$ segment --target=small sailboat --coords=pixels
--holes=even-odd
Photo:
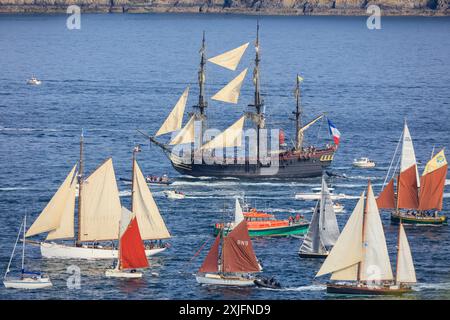
[[[311,221],[308,231],[300,247],[299,252],[300,257],[305,258],[322,258],[327,256],[331,247],[335,244],[339,236],[339,229],[335,213],[333,207],[333,205],[324,176],[322,176],[322,185],[321,198],[317,202]]]
[[[119,256],[115,268],[106,270],[104,274],[108,277],[127,278],[142,278],[142,272],[137,272],[136,269],[148,268],[149,264],[146,255],[144,245],[140,233],[137,219],[135,214],[134,214],[122,206],[122,213],[119,232]]]
[[[331,273],[331,281],[327,285],[327,292],[337,294],[382,295],[402,294],[412,291],[411,285],[416,282],[415,270],[409,244],[402,224],[400,224],[398,233],[396,276],[394,278],[387,248],[385,236],[380,216],[371,185],[369,180],[367,191],[367,199],[363,191],[353,212],[334,246],[315,277]]]
[[[197,283],[207,285],[238,286],[254,286],[255,284],[252,274],[261,272],[261,267],[255,255],[250,237],[247,228],[246,222],[243,219],[226,237],[221,233],[216,238],[210,250],[196,276]],[[219,248],[222,243],[222,251],[219,257]]]
[[[358,159],[354,159],[353,163],[352,163],[354,167],[363,168],[373,168],[376,166],[375,162],[366,157],[362,157]]]
[[[84,162],[83,157],[83,133],[80,140],[80,158],[77,171],[76,163],[62,184],[44,209],[28,230],[25,236],[30,237],[47,232],[46,240],[41,242],[31,241],[40,245],[42,257],[49,258],[78,259],[118,259],[118,251],[113,242],[118,239],[118,231],[121,214],[121,204],[112,159],[108,158],[90,175],[86,178],[83,177]],[[133,177],[132,211],[136,214],[139,224],[141,235],[144,240],[154,240],[171,238],[155,202],[136,161],[133,157]],[[77,179],[79,187],[78,208],[78,227],[77,238],[75,234],[75,203]],[[146,254],[150,256],[164,251],[166,246],[154,246],[146,248]],[[53,242],[56,240],[67,240],[64,242]],[[76,237],[75,242],[70,240]]]
[[[18,235],[5,273],[3,283],[6,288],[23,289],[39,289],[53,286],[48,276],[39,272],[34,272],[26,271],[24,266],[25,258],[25,248],[26,244],[25,240],[26,226],[26,216],[25,216],[21,226],[20,226]],[[19,239],[22,232],[23,232],[22,247],[22,262],[21,273],[19,277],[8,277],[9,271],[10,273],[10,268]]]
[[[401,219],[404,224],[429,225],[442,225],[447,223],[447,217],[438,213],[442,210],[444,189],[448,166],[443,149],[431,158],[428,162],[420,179],[412,140],[406,121],[405,121],[402,135],[399,142],[402,141],[399,172],[395,169],[390,180],[383,189],[378,197],[377,202],[379,208],[391,210],[391,223],[398,224]],[[390,165],[392,166],[396,155],[395,153]],[[387,181],[391,168],[389,169],[385,181]]]

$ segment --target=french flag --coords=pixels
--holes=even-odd
[[[336,146],[339,145],[341,133],[340,132],[329,119],[327,119],[328,121],[330,135],[334,136],[333,137],[334,142]]]

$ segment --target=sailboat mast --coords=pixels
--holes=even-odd
[[[205,98],[205,84],[206,80],[205,69],[207,60],[206,59],[205,31],[203,31],[202,45],[200,51],[201,58],[200,61],[200,67],[198,73],[199,96],[198,103],[195,107],[199,109],[199,113],[197,113],[195,119],[201,121],[201,130],[199,139],[199,145],[202,146],[203,144],[203,134],[205,127],[206,111],[207,105],[207,101]]]
[[[361,244],[364,249],[365,236],[365,232],[366,226],[365,227],[366,221],[366,215],[368,211],[368,197],[371,186],[370,180],[369,179],[367,191],[366,200],[363,216],[362,227],[362,242]],[[359,262],[358,264],[357,277],[357,281],[360,282],[361,276],[361,266],[362,262]]]
[[[298,73],[297,75],[296,88],[295,92],[296,102],[296,111],[294,112],[296,120],[296,146],[295,146],[297,150],[301,150],[303,142],[299,135],[300,131],[300,129],[302,126],[302,120],[301,116],[302,112],[300,104],[300,79]]]
[[[131,197],[130,206],[131,212],[135,212],[133,210],[133,197],[135,185],[135,168],[136,154],[138,151],[138,146],[135,146],[132,153],[132,169],[131,182],[132,180],[131,189]]]
[[[255,88],[254,97],[254,107],[256,108],[257,124],[257,162],[259,162],[260,156],[260,129],[264,127],[261,109],[263,106],[260,95],[260,90],[259,67],[260,60],[259,47],[259,19],[257,22],[257,29],[255,45],[255,49],[256,53],[255,58],[255,64],[253,78]]]
[[[400,248],[400,230],[402,226],[402,221],[400,216],[400,221],[398,229],[397,249],[396,267],[396,272],[395,276],[396,278],[395,282],[397,285],[398,273],[399,260]]]
[[[83,130],[82,130],[80,138],[80,150],[79,161],[78,180],[79,190],[78,201],[78,234],[77,243],[80,242],[81,236],[81,214],[82,198],[83,176],[84,162],[83,155],[84,157],[83,151],[84,153],[84,137]]]
[[[25,249],[25,241],[26,225],[26,213],[24,218],[23,225],[23,238],[22,255],[22,262],[21,271],[24,272],[24,265]]]

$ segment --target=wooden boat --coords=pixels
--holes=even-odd
[[[411,137],[406,121],[405,121],[402,135],[399,141],[402,145],[400,159],[400,167],[398,171],[394,169],[389,182],[382,187],[384,187],[377,200],[379,208],[384,209],[391,210],[391,223],[398,224],[401,219],[404,224],[427,225],[442,225],[447,223],[447,217],[439,214],[442,210],[444,189],[448,166],[443,149],[435,155],[433,150],[431,158],[428,162],[420,179],[418,171],[413,143]],[[388,180],[393,162],[396,157],[397,150],[396,150],[386,177],[385,182]]]
[[[309,223],[303,219],[281,220],[277,220],[274,215],[258,211],[254,208],[250,209],[251,210],[244,213],[238,199],[236,199],[235,208],[235,220],[226,224],[220,223],[215,224],[214,229],[214,234],[216,235],[223,231],[225,235],[227,234],[244,219],[247,223],[248,230],[250,237],[288,236],[293,235],[302,235],[306,233],[308,229]]]
[[[331,281],[327,285],[327,292],[335,294],[370,295],[394,295],[407,293],[412,291],[411,285],[416,282],[415,270],[409,245],[403,225],[399,225],[398,232],[397,253],[396,274],[394,279],[388,252],[383,228],[377,204],[369,181],[366,200],[363,192],[353,212],[334,246],[315,277],[331,273]]]
[[[241,221],[229,234],[225,236],[222,231],[216,238],[210,250],[196,276],[197,282],[203,285],[238,286],[255,286],[253,274],[261,272],[261,267],[254,253],[252,244],[245,221]],[[219,248],[221,244],[222,252],[219,258]]]
[[[108,159],[87,178],[83,178],[83,133],[80,140],[80,159],[77,172],[77,163],[73,168],[53,197],[26,233],[26,237],[31,237],[38,234],[47,233],[46,241],[39,242],[42,256],[46,258],[79,259],[113,259],[118,258],[118,250],[111,243],[119,238],[117,232],[121,215],[121,205],[112,160]],[[132,195],[133,211],[136,215],[138,220],[141,234],[144,240],[168,239],[170,236],[140,169],[135,159],[135,154],[133,151],[133,180]],[[154,245],[146,249],[146,255],[154,255],[167,249],[165,245]],[[74,216],[77,179],[79,185],[78,210],[78,220]],[[75,238],[75,220],[79,221],[76,241],[66,241]],[[67,240],[64,242],[53,242],[56,240]]]
[[[327,184],[323,175],[322,178],[321,198],[317,201],[308,231],[299,249],[299,256],[303,258],[323,258],[327,256],[331,248],[336,242],[339,236],[339,229],[335,213],[333,207],[333,203],[331,199]]]
[[[7,267],[4,277],[3,281],[5,288],[24,289],[38,289],[50,287],[53,285],[48,276],[39,272],[34,272],[26,271],[24,266],[25,256],[25,249],[26,243],[25,239],[26,227],[26,216],[25,216],[21,226],[20,226],[18,235]],[[9,277],[8,275],[10,272],[10,268],[14,255],[14,254],[23,229],[22,254],[22,260],[21,271],[20,276],[16,277]]]

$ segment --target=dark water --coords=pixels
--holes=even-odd
[[[138,161],[146,174],[168,174],[177,178],[173,187],[188,194],[185,200],[172,202],[165,199],[159,187],[152,188],[156,200],[173,236],[171,249],[150,260],[152,267],[141,281],[108,280],[102,275],[111,262],[99,262],[42,260],[36,247],[27,247],[27,265],[49,272],[54,284],[52,289],[30,292],[0,289],[1,299],[117,299],[121,298],[144,299],[328,299],[323,286],[313,278],[321,264],[317,261],[300,260],[296,254],[301,240],[291,238],[254,240],[254,247],[268,274],[276,276],[287,288],[282,290],[208,288],[197,285],[193,275],[207,251],[189,264],[185,264],[206,240],[212,240],[212,224],[221,219],[224,206],[231,216],[234,196],[245,193],[253,204],[284,217],[299,211],[310,217],[310,208],[314,204],[294,200],[294,193],[309,191],[320,180],[247,182],[208,179],[196,180],[178,177],[158,147],[149,147],[135,128],[155,132],[187,84],[193,84],[189,105],[195,104],[198,54],[202,30],[206,30],[209,56],[215,55],[255,38],[255,18],[242,16],[160,15],[82,15],[82,30],[70,31],[65,28],[65,16],[0,16],[0,267],[5,270],[21,218],[27,212],[34,220],[77,159],[79,131],[85,129],[87,170],[91,171],[106,157],[113,156],[117,177],[129,177],[131,168],[130,153],[135,142],[145,144]],[[293,125],[289,117],[294,105],[292,93],[297,71],[304,75],[303,102],[308,119],[325,110],[342,133],[341,147],[336,155],[333,170],[349,177],[332,181],[337,191],[355,196],[361,192],[370,177],[378,193],[406,116],[414,140],[418,159],[425,163],[433,146],[449,148],[450,84],[450,18],[382,18],[382,30],[369,31],[362,17],[262,17],[261,22],[262,86],[270,125],[285,128],[288,137],[292,137]],[[439,228],[407,227],[419,282],[415,292],[405,298],[418,299],[450,298],[450,237],[449,226]],[[238,118],[244,107],[251,99],[251,79],[247,77],[239,106],[209,103],[210,126],[224,128]],[[207,95],[211,95],[234,74],[209,65]],[[66,268],[72,264],[78,265],[82,270],[81,290],[66,289]],[[389,225],[388,213],[382,213],[391,259],[395,260],[396,227]],[[363,171],[351,168],[352,159],[359,156],[369,156],[377,162],[377,169]],[[324,126],[316,126],[308,135],[309,142],[328,139]],[[342,228],[356,201],[344,200],[347,212],[337,217]],[[25,86],[25,81],[33,73],[44,81],[40,87]],[[239,68],[250,65],[254,51],[248,50]],[[447,213],[450,206],[448,188],[443,204]],[[119,188],[126,193],[128,186],[119,183]],[[122,197],[123,204],[128,205],[129,197]],[[160,277],[151,277],[150,272],[158,272]]]

